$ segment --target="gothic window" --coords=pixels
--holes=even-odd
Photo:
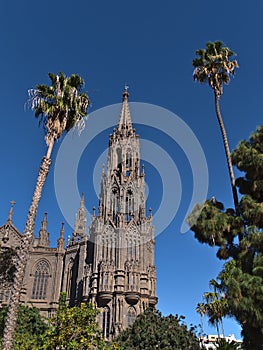
[[[107,238],[106,240],[106,260],[110,259],[109,258],[109,242]]]
[[[119,202],[119,193],[117,188],[113,188],[112,191],[111,206],[111,210],[113,214],[113,218],[116,222],[116,214],[120,211]]]
[[[110,243],[110,261],[112,261],[114,257],[113,258],[114,246],[114,242],[112,237],[111,236]]]
[[[47,262],[42,260],[37,264],[34,275],[34,279],[32,293],[32,298],[35,299],[46,299],[47,288],[49,273],[49,267]]]
[[[108,282],[109,284],[108,277],[108,272],[104,273],[104,288],[108,289]]]
[[[105,307],[103,310],[102,321],[103,338],[108,339],[110,334],[110,311],[109,307]]]
[[[123,171],[122,170],[122,151],[119,147],[117,150],[117,154],[118,160],[117,159],[118,167],[119,172]]]
[[[69,299],[70,295],[71,288],[72,276],[72,272],[73,260],[71,260],[68,266],[67,273],[66,290],[67,296]]]
[[[127,317],[127,323],[128,327],[132,325],[134,323],[136,316],[136,312],[134,308],[135,307],[129,307]]]
[[[132,157],[130,149],[126,154],[126,168],[131,168],[132,166]]]
[[[126,197],[126,207],[125,209],[127,222],[128,221],[130,220],[130,215],[132,211],[133,213],[133,195],[132,190],[129,189],[127,192]]]
[[[134,272],[130,272],[129,275],[129,289],[134,290],[135,286],[135,277]]]
[[[104,261],[105,257],[105,241],[103,236],[102,238],[101,244],[102,246],[102,258]]]
[[[132,245],[132,240],[131,239],[127,241],[128,245],[128,258],[130,258],[131,260],[132,256],[132,250],[133,252]]]

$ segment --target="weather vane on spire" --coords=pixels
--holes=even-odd
[[[125,82],[124,90],[122,96],[123,94],[123,101],[128,100],[129,92],[128,91],[129,87]]]

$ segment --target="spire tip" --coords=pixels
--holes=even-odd
[[[123,94],[123,101],[126,100],[128,100],[129,92],[128,93],[129,86],[125,83]]]

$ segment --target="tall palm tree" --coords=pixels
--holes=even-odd
[[[220,323],[223,337],[225,337],[224,330],[223,319],[226,315],[228,310],[228,305],[227,300],[221,292],[221,286],[215,279],[211,279],[209,283],[211,289],[212,287],[213,291],[214,292],[206,292],[203,296],[206,302],[205,306],[207,315],[208,315],[209,319],[209,323],[216,326],[218,337],[220,337],[219,326]]]
[[[212,292],[207,292],[203,295],[205,302],[206,300],[205,309],[206,307],[206,312],[209,318],[209,322],[211,325],[215,325],[216,327],[218,338],[220,337],[219,322],[219,317],[217,311],[217,306],[216,301],[218,297],[216,293]]]
[[[202,83],[208,83],[214,92],[216,113],[222,136],[228,167],[232,190],[235,209],[237,214],[239,213],[238,206],[238,198],[230,151],[229,148],[227,134],[224,125],[220,109],[220,98],[223,92],[223,85],[228,84],[230,80],[230,76],[233,76],[238,65],[237,60],[232,59],[234,54],[228,47],[224,47],[222,41],[216,41],[206,43],[206,49],[200,49],[196,51],[196,55],[200,57],[194,59],[192,63],[194,67],[194,79]]]
[[[222,297],[223,296],[219,294],[221,291],[221,286],[215,279],[211,279],[209,283],[210,288],[213,288],[214,293],[217,297],[215,301],[214,299],[214,306],[216,317],[218,317],[218,319],[221,325],[222,333],[223,337],[225,337],[224,330],[223,317],[226,316],[227,302],[226,298]]]
[[[49,77],[51,80],[51,85],[37,85],[35,89],[28,90],[31,104],[31,108],[35,111],[35,117],[40,119],[46,131],[47,154],[43,157],[40,167],[37,180],[27,218],[21,245],[19,249],[14,280],[6,323],[3,337],[2,350],[11,350],[17,318],[17,314],[20,296],[30,245],[33,239],[34,225],[39,202],[44,184],[50,168],[51,162],[50,158],[55,140],[59,139],[63,132],[67,132],[75,126],[83,127],[84,118],[87,114],[87,110],[89,105],[89,99],[86,93],[81,92],[85,81],[78,75],[74,74],[68,77],[61,73],[57,75],[49,73]]]
[[[200,302],[201,303],[198,303],[195,311],[200,314],[201,320],[201,325],[202,339],[204,336],[204,316],[206,315],[207,311],[205,304]]]

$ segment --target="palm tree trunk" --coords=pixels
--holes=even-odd
[[[54,139],[50,140],[47,151],[46,156],[46,157],[48,160],[51,156],[52,151],[54,144]]]
[[[220,320],[222,332],[223,338],[225,338],[224,326],[223,322],[223,318],[220,319]]]
[[[216,91],[214,91],[215,101],[216,113],[221,132],[223,140],[224,147],[227,161],[230,179],[231,183],[233,198],[235,210],[237,215],[239,215],[239,203],[236,186],[231,157],[231,153],[230,153],[228,141],[226,132],[221,114],[219,102],[220,96]],[[239,240],[242,240],[243,236],[242,234],[239,234]]]
[[[215,322],[216,323],[216,327],[218,338],[219,339],[220,338],[220,334],[218,321],[217,319]]]
[[[9,307],[4,330],[2,345],[2,350],[11,350],[13,342],[14,336],[18,313],[18,308],[20,300],[20,296],[23,283],[28,256],[29,251],[34,235],[33,236],[34,230],[35,220],[39,202],[41,197],[42,191],[46,178],[48,174],[51,163],[51,159],[47,157],[44,157],[40,166],[39,172],[36,184],[28,214],[23,236],[19,250],[17,255],[18,255],[16,263],[16,270],[12,287],[10,300]]]
[[[204,316],[205,315],[201,314],[201,325],[202,339],[204,339]]]

